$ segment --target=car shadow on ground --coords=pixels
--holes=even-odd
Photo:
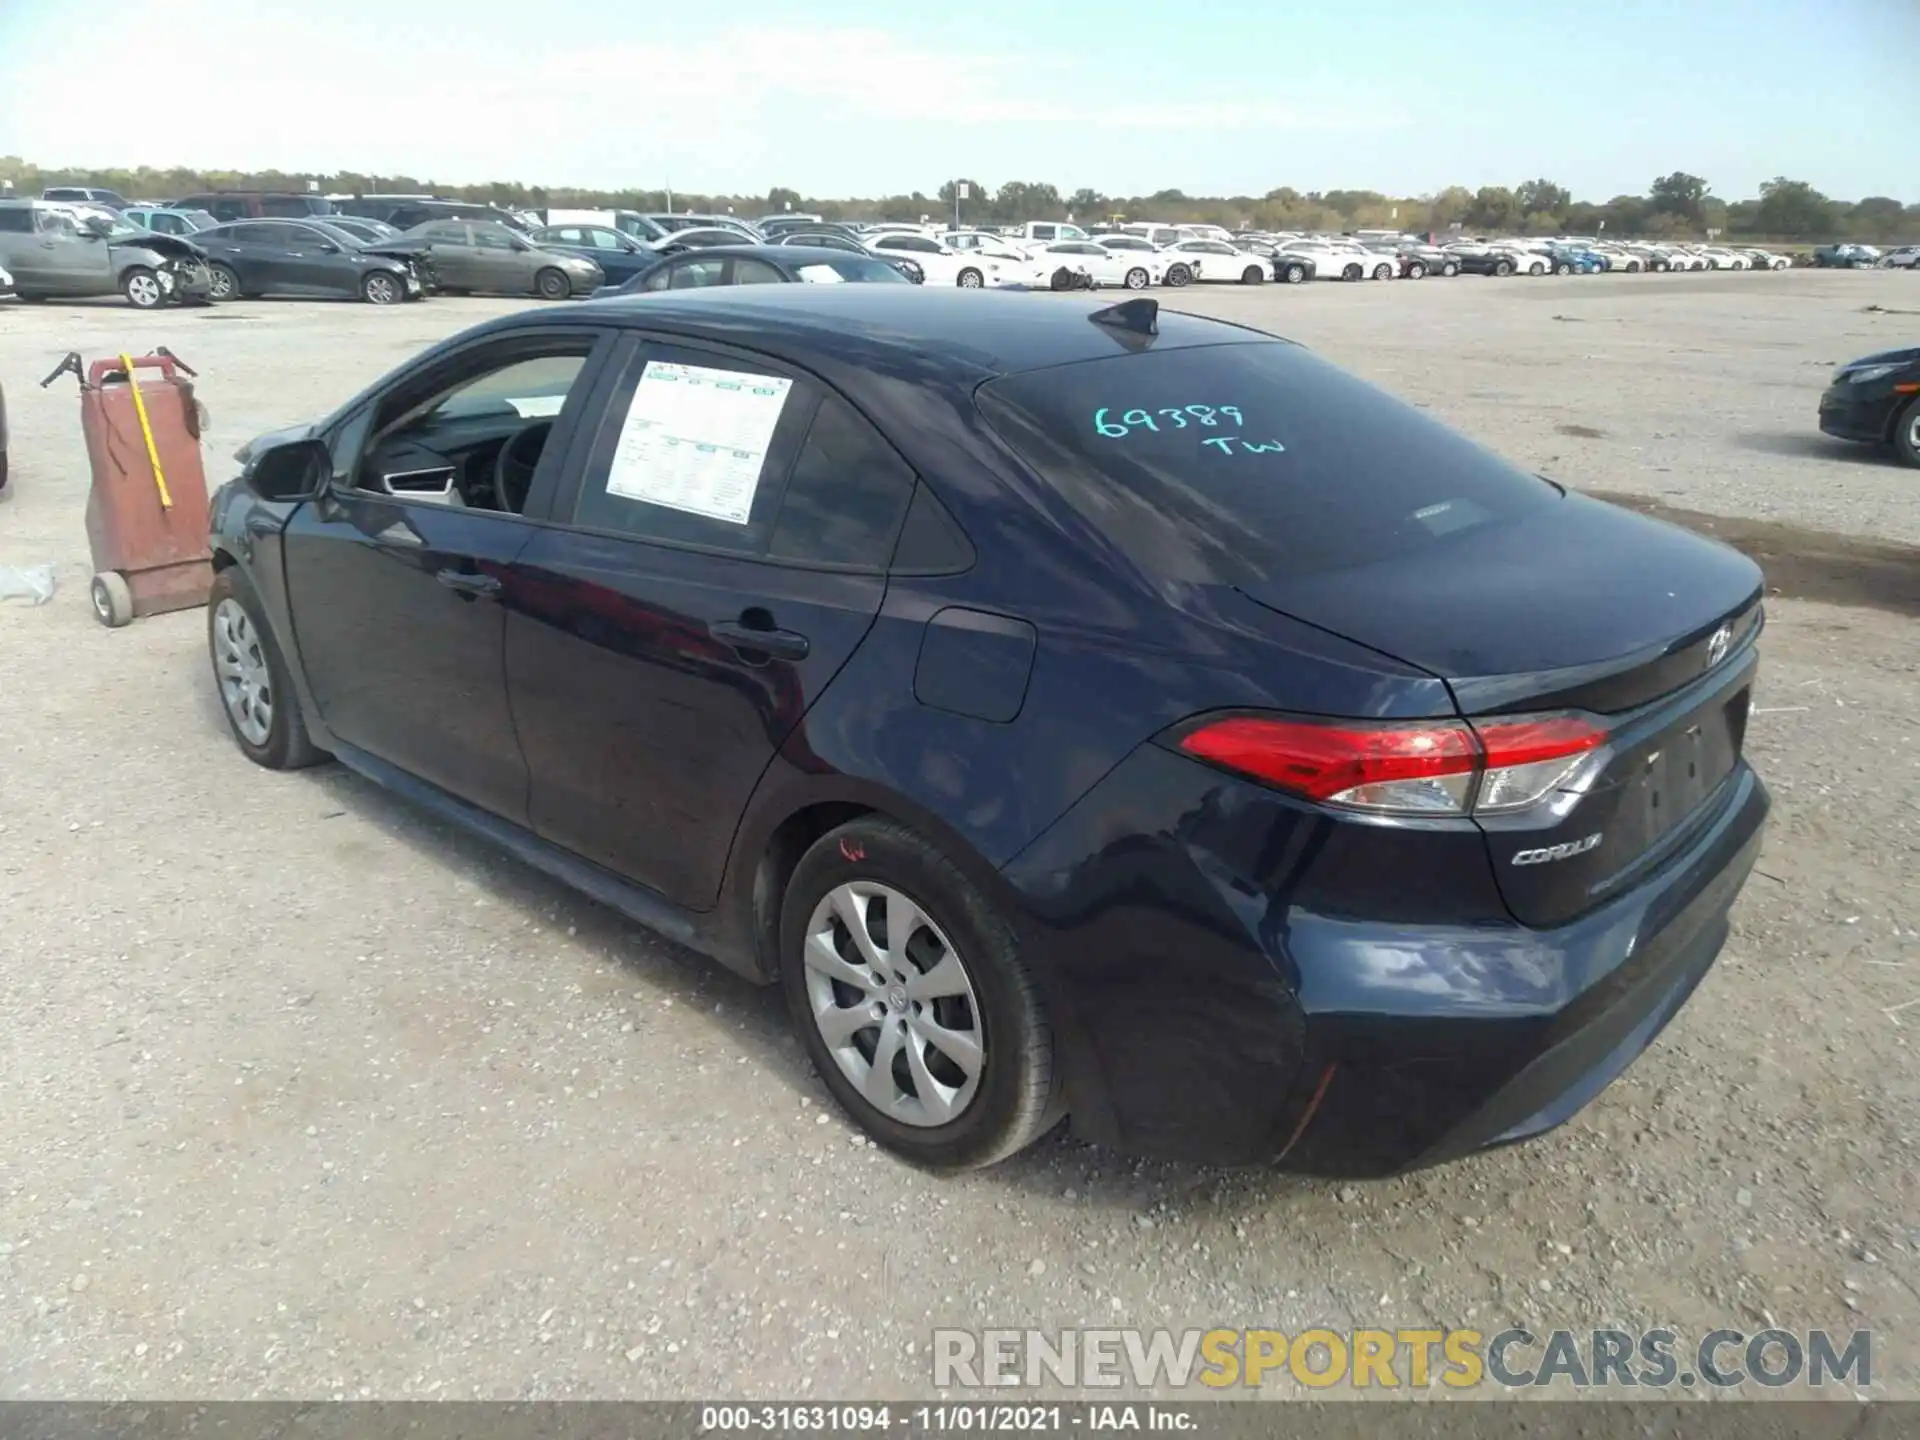
[[[1686,527],[1735,547],[1761,566],[1769,595],[1882,610],[1897,615],[1920,617],[1920,546],[1809,529],[1787,523],[1722,516],[1673,507],[1647,497],[1590,490],[1590,496]]]
[[[1821,434],[1758,431],[1741,433],[1734,437],[1736,444],[1747,450],[1798,459],[1811,459],[1876,465],[1897,466],[1898,462],[1889,450],[1872,445],[1842,440]]]
[[[508,933],[532,934],[534,926],[604,966],[617,992],[641,992],[694,1016],[723,1007],[732,1023],[711,1034],[772,1071],[793,1094],[832,1109],[835,1104],[794,1035],[780,986],[756,986],[710,959],[649,930],[335,762],[306,770],[261,778],[311,788],[314,825],[326,826],[352,816],[474,890],[505,914]],[[990,1183],[1031,1198],[1064,1196],[1113,1217],[1130,1215],[1144,1229],[1198,1209],[1237,1218],[1315,1199],[1331,1205],[1337,1182],[1283,1173],[1269,1166],[1225,1167],[1144,1158],[1081,1141],[1064,1122],[1028,1148],[990,1168],[951,1183]],[[197,665],[179,676],[186,712],[224,745],[232,741],[220,697]]]

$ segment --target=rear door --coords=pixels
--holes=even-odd
[[[905,463],[846,401],[803,373],[750,354],[663,340],[636,340],[578,442],[552,518],[516,561],[516,601],[507,620],[507,674],[515,721],[531,772],[531,822],[540,835],[695,910],[713,905],[739,816],[771,758],[868,632],[885,591],[884,570],[915,481]]]
[[[228,243],[222,257],[238,273],[243,291],[254,294],[284,294],[294,290],[280,226],[271,222],[250,221],[227,226],[222,236]]]

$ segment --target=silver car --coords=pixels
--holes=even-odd
[[[123,223],[77,221],[60,206],[32,201],[0,201],[0,267],[11,272],[18,297],[29,301],[122,294],[134,308],[153,309],[165,304],[207,300],[210,291],[204,256],[191,243],[175,237],[155,235]]]
[[[592,260],[542,248],[503,225],[455,220],[433,220],[404,232],[401,238],[419,243],[440,290],[536,295],[553,301],[591,293],[605,281],[601,268]]]

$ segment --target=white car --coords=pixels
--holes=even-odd
[[[1697,253],[1706,260],[1709,268],[1717,270],[1746,270],[1752,268],[1752,263],[1748,257],[1742,253],[1720,247],[1701,247]]]
[[[4,267],[0,267],[0,295],[11,294],[14,288],[14,281],[12,276]]]
[[[1910,245],[1895,249],[1881,256],[1876,263],[1882,267],[1910,269],[1920,274],[1920,246]],[[1783,264],[1778,268],[1784,268],[1787,261],[1787,257],[1777,257]]]
[[[1781,254],[1757,247],[1749,247],[1740,252],[1746,255],[1755,269],[1774,270],[1782,270],[1791,269],[1793,261],[1789,255]]]
[[[1398,269],[1395,261],[1353,245],[1322,239],[1301,238],[1286,241],[1277,247],[1277,257],[1283,262],[1288,256],[1297,256],[1313,262],[1318,279],[1356,281],[1368,278],[1392,278]]]
[[[1168,247],[1165,253],[1170,264],[1185,265],[1192,280],[1210,282],[1260,284],[1272,276],[1272,263],[1263,257],[1221,241],[1194,239],[1180,242]]]
[[[1170,258],[1150,248],[1141,252],[1126,247],[1112,248],[1098,241],[1075,241],[1067,240],[1034,248],[1030,253],[1051,272],[1057,263],[1075,265],[1085,270],[1096,286],[1114,286],[1137,290],[1164,283]]]
[[[1032,284],[1032,265],[1024,261],[952,248],[916,230],[869,233],[861,237],[868,248],[883,256],[899,255],[910,259],[920,266],[928,285],[953,285],[962,288],[1001,288]]]

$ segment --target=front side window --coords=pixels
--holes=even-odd
[[[744,257],[734,259],[732,283],[736,285],[771,284],[786,283],[786,277],[773,266],[762,261]]]
[[[689,261],[670,267],[664,288],[679,289],[704,288],[724,283],[727,262],[720,258]],[[662,288],[651,285],[647,288]]]
[[[423,395],[414,386],[406,386],[376,406],[371,440],[353,473],[357,488],[401,500],[521,513],[556,419],[581,379],[593,342],[591,337],[569,337],[532,345],[522,341],[492,352],[495,358],[473,355],[456,362],[456,372]],[[336,446],[336,467],[352,461]]]
[[[815,392],[809,384],[733,357],[663,345],[649,345],[621,380],[599,424],[572,517],[577,525],[659,542],[692,545],[764,555],[798,438],[811,418]]]

